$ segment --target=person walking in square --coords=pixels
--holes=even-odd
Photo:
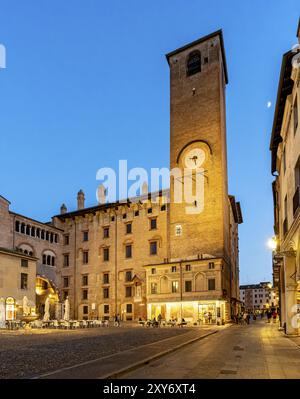
[[[272,312],[269,310],[267,313],[268,324],[269,322],[270,324],[272,316]]]

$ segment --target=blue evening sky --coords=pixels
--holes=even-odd
[[[271,279],[271,257],[265,241],[273,234],[273,218],[269,145],[279,73],[282,55],[296,43],[296,29],[300,12],[300,0],[253,0],[249,1],[227,0],[155,0],[149,1],[125,0],[46,0],[0,0],[0,42],[7,47],[7,68],[0,70],[0,193],[12,202],[11,210],[45,221],[58,212],[63,201],[71,211],[76,208],[76,193],[81,188],[86,192],[86,206],[95,205],[96,171],[102,166],[117,168],[118,159],[128,159],[129,167],[161,167],[169,165],[169,69],[164,54],[220,28],[223,29],[229,76],[227,91],[227,120],[229,175],[229,190],[241,203],[245,223],[240,226],[240,255],[241,283],[252,283]],[[268,100],[273,104],[267,108]]]

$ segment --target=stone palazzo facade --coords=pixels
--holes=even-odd
[[[120,314],[123,320],[136,320],[161,316],[167,320],[174,318],[199,323],[225,323],[239,310],[239,268],[238,225],[243,222],[240,204],[228,193],[225,101],[225,89],[228,79],[222,31],[217,31],[166,55],[170,70],[170,167],[183,172],[187,169],[193,186],[198,181],[202,188],[201,194],[191,202],[184,198],[180,203],[176,199],[178,185],[184,193],[187,185],[186,180],[176,177],[170,179],[170,189],[150,194],[145,193],[138,198],[112,203],[104,203],[85,209],[85,196],[81,189],[77,195],[78,209],[70,212],[62,205],[60,213],[54,216],[50,224],[43,224],[14,214],[6,224],[6,229],[0,237],[3,247],[16,249],[22,245],[29,256],[37,257],[37,271],[42,275],[46,275],[57,288],[58,300],[70,299],[71,318],[82,319],[101,318],[110,319],[116,314]],[[14,240],[5,241],[8,234],[14,234]]]
[[[272,158],[271,172],[275,178],[273,182],[274,218],[274,230],[277,247],[273,253],[273,274],[274,286],[278,289],[281,313],[281,326],[287,334],[299,334],[300,321],[299,317],[300,309],[300,130],[299,126],[300,112],[300,62],[299,47],[287,52],[283,55],[277,97],[270,147]],[[300,46],[300,19],[297,33],[298,41]]]

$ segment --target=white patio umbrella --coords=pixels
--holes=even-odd
[[[27,296],[24,296],[22,301],[23,311],[23,315],[26,316],[30,314],[30,310],[29,303]]]
[[[67,298],[64,303],[64,314],[63,318],[65,321],[69,321],[70,317],[70,304],[68,298]]]
[[[48,321],[50,318],[50,300],[48,296],[45,302],[45,310],[44,314],[43,321]]]
[[[0,328],[5,328],[6,321],[5,310],[5,300],[2,296],[0,299]]]

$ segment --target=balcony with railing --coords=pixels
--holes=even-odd
[[[293,214],[295,217],[296,212],[300,206],[300,193],[299,186],[298,186],[293,197]]]

